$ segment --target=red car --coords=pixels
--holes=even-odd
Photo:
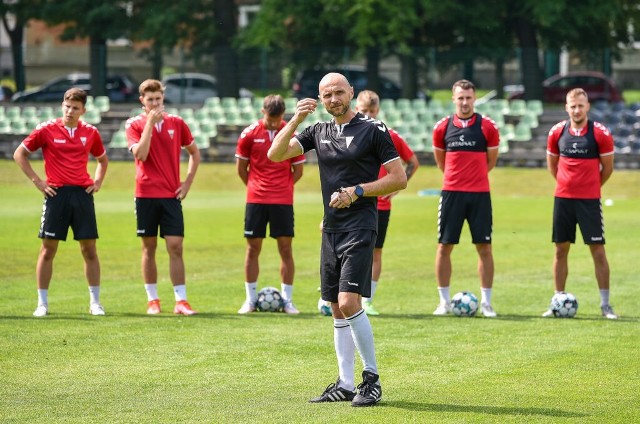
[[[624,100],[621,92],[618,88],[613,80],[604,74],[599,72],[582,71],[578,72],[571,72],[564,75],[555,75],[543,81],[543,102],[550,103],[565,103],[567,92],[574,88],[582,88],[588,93],[590,103],[598,101],[617,102],[623,102]],[[509,95],[509,99],[520,99],[524,98],[524,92],[522,86],[519,90],[515,90]]]

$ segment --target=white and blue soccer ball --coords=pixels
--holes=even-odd
[[[463,291],[455,294],[451,301],[451,309],[453,313],[457,316],[466,316],[471,317],[475,315],[477,311],[478,307],[478,300],[476,296],[472,293],[467,291]]]
[[[578,308],[578,303],[577,299],[573,294],[566,292],[558,292],[552,297],[550,307],[555,317],[564,318],[570,318],[575,316],[577,312]]]
[[[276,288],[272,287],[265,287],[258,292],[256,307],[257,310],[263,312],[279,312],[283,310],[284,306],[284,300],[280,292]]]
[[[318,310],[322,316],[330,316],[332,315],[331,302],[323,300],[322,298],[319,298],[318,303]]]

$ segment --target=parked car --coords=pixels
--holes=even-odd
[[[64,94],[69,88],[76,87],[83,89],[90,95],[92,95],[91,84],[91,78],[89,73],[71,73],[51,80],[39,87],[17,92],[12,97],[12,101],[17,102],[60,102]],[[137,93],[137,86],[129,76],[124,74],[115,74],[107,76],[106,84],[107,94],[111,102],[127,102],[135,100]]]
[[[218,85],[216,78],[208,74],[187,72],[188,73],[179,73],[167,75],[163,78],[162,82],[165,87],[165,92],[164,101],[168,104],[178,104],[185,103],[202,104],[207,98],[219,96]],[[253,93],[245,88],[240,88],[239,93],[239,97],[253,97]]]
[[[299,98],[317,98],[318,94],[318,85],[323,76],[330,72],[337,72],[343,74],[354,88],[354,95],[357,96],[360,91],[371,88],[368,83],[368,78],[366,70],[363,66],[348,66],[329,68],[322,68],[306,69],[299,72],[293,84],[293,96]],[[382,99],[397,99],[401,97],[402,93],[402,89],[398,84],[385,77],[380,76],[380,88],[377,92]],[[417,97],[425,97],[424,93],[417,93]]]
[[[580,72],[571,72],[563,75],[557,74],[543,81],[543,101],[550,103],[565,103],[567,92],[574,88],[582,88],[587,92],[590,102],[602,101],[613,102],[622,102],[623,98],[622,94],[613,80],[604,74],[599,72],[582,71]],[[520,99],[524,98],[524,87],[520,86],[509,86],[508,99]]]

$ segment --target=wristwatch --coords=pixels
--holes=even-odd
[[[364,196],[364,188],[360,185],[356,185],[355,188],[354,193],[360,198]]]

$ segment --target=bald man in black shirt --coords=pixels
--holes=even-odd
[[[353,88],[342,74],[329,73],[319,82],[319,98],[325,108],[334,118],[329,122],[321,122],[307,128],[294,138],[293,135],[298,125],[316,109],[317,101],[310,98],[299,100],[293,117],[277,135],[268,153],[269,160],[282,161],[315,148],[318,159],[324,208],[323,231],[321,253],[321,281],[322,299],[331,302],[334,321],[334,339],[339,371],[338,380],[328,386],[321,395],[309,402],[351,401],[353,406],[370,406],[380,401],[382,394],[377,367],[372,329],[368,318],[361,305],[362,296],[370,296],[371,268],[377,228],[376,198],[406,188],[406,176],[401,161],[384,124],[352,110],[350,105],[354,95]],[[356,348],[363,362],[363,380],[355,392],[354,359]],[[381,163],[389,173],[381,179],[377,179]]]

